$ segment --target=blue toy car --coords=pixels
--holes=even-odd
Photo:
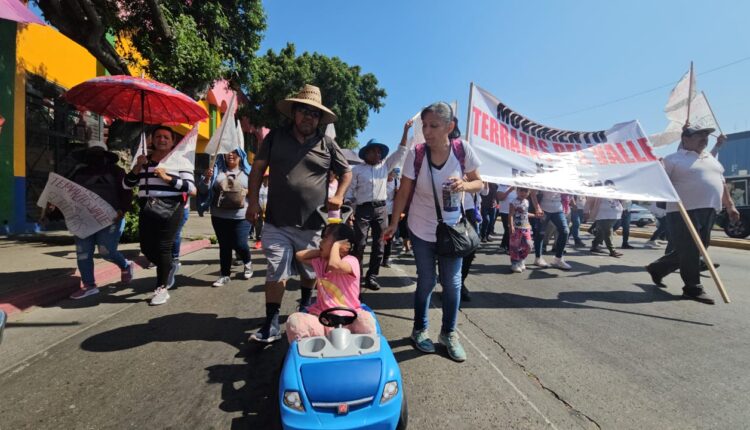
[[[358,317],[353,309],[342,307],[328,309],[320,314],[319,321],[326,327],[336,327],[326,336],[311,337],[292,342],[285,359],[280,378],[279,400],[283,429],[405,429],[408,421],[407,405],[400,370],[391,349],[376,320],[377,333],[372,335],[364,334],[353,334],[342,326],[350,324]],[[361,305],[365,309],[375,315],[366,305]]]

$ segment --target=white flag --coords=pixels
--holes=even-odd
[[[688,97],[692,102],[695,98],[697,93],[696,83],[694,74],[689,71],[681,78],[670,94],[667,104],[664,110],[668,119],[680,122],[684,124],[687,118]]]
[[[235,121],[235,104],[236,96],[234,93],[219,127],[213,134],[203,152],[211,155],[228,153],[233,151],[238,147],[237,136],[237,125]]]
[[[245,149],[245,143],[243,130],[242,130],[240,121],[238,119],[235,128],[237,136],[237,147],[240,148]]]
[[[57,207],[64,215],[67,228],[74,235],[80,238],[85,238],[102,229],[109,226],[113,223],[117,213],[111,205],[95,193],[55,173],[50,173],[47,183],[37,202],[37,206],[46,208],[48,203]]]
[[[157,167],[164,168],[167,172],[178,175],[180,171],[186,171],[193,172],[195,168],[195,156],[199,123],[195,123],[189,133],[185,135],[181,141],[160,161]]]
[[[145,132],[140,133],[140,142],[131,162],[130,171],[132,171],[135,166],[137,159],[140,155],[147,155],[147,148],[146,141]]]
[[[412,117],[413,123],[412,130],[413,128],[413,137],[409,139],[407,146],[411,148],[414,144],[426,142],[424,136],[422,132],[423,124],[421,120],[421,110]],[[453,101],[450,105],[453,111],[455,117],[457,117],[457,101]]]
[[[334,140],[335,140],[336,136],[336,132],[335,127],[333,123],[329,123],[326,127],[325,133],[324,134]]]
[[[703,128],[719,128],[716,120],[709,106],[705,93],[701,92],[692,101],[690,105],[690,117],[689,119],[690,125]],[[664,146],[678,141],[681,137],[682,129],[686,116],[681,116],[681,119],[673,119],[669,124],[664,132],[649,136],[649,139],[654,147]],[[686,106],[681,110],[684,115],[688,115]]]

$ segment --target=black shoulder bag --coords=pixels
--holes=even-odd
[[[460,208],[460,213],[461,219],[456,225],[450,226],[444,222],[434,182],[431,158],[429,148],[426,148],[427,161],[428,161],[435,207],[438,224],[436,230],[436,251],[439,256],[464,257],[472,253],[479,247],[480,241],[475,229],[467,220],[464,213],[463,198],[461,199]]]

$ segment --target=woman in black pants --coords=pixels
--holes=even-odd
[[[165,169],[157,167],[159,163],[174,147],[174,134],[169,127],[159,126],[151,133],[153,151],[149,156],[139,155],[133,169],[123,180],[124,187],[128,189],[138,186],[138,196],[141,209],[139,219],[139,232],[141,252],[157,267],[156,291],[150,301],[151,306],[165,304],[170,297],[167,290],[173,286],[169,284],[169,276],[173,262],[172,252],[174,241],[188,196],[194,196],[196,192],[192,171],[180,171],[176,173],[167,173]]]

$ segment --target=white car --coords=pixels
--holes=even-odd
[[[630,223],[635,224],[639,227],[643,227],[656,222],[655,217],[648,209],[637,204],[633,204],[630,209],[631,214],[631,218]]]

